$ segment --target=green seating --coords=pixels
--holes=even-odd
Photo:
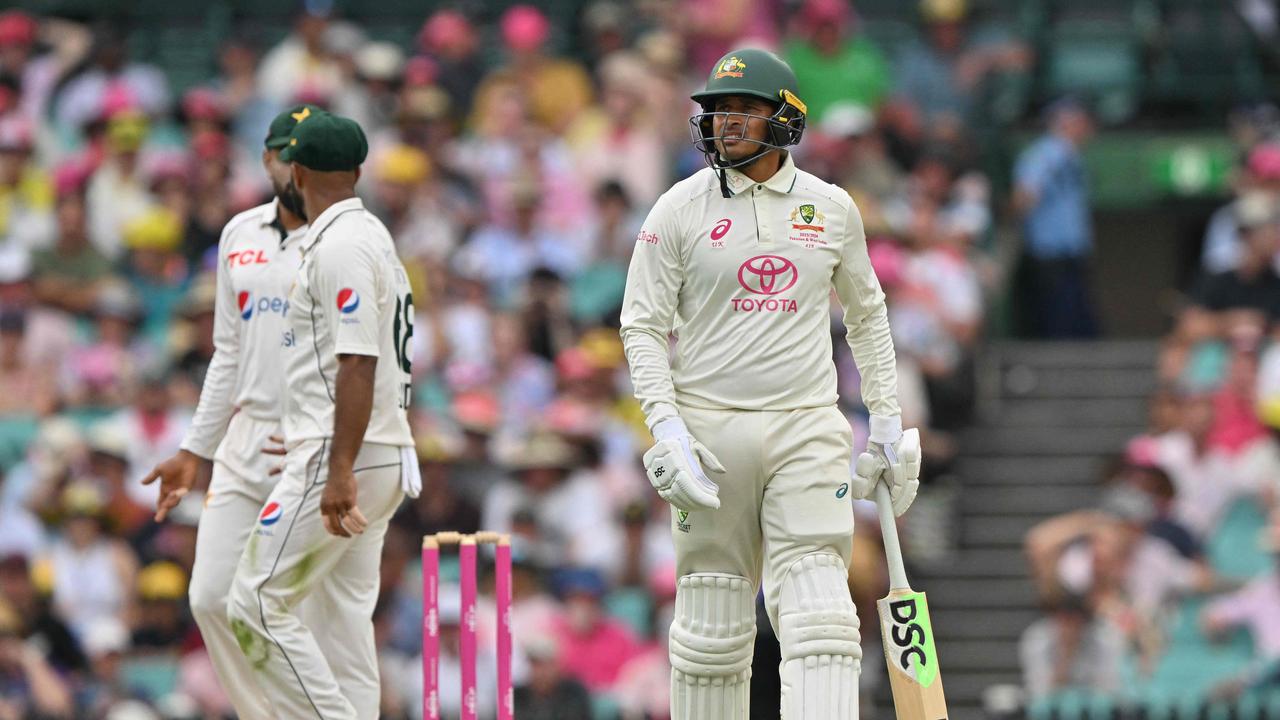
[[[28,445],[34,440],[38,429],[38,420],[33,416],[21,415],[0,416],[0,468],[7,469],[24,459]]]
[[[1046,72],[1045,89],[1049,98],[1071,93],[1085,93],[1095,98],[1097,114],[1102,122],[1113,123],[1128,119],[1138,108],[1142,75],[1139,59],[1139,47],[1128,23],[1105,21],[1058,22],[1050,31],[1045,47]]]
[[[606,611],[609,615],[622,621],[639,637],[647,637],[650,632],[650,615],[652,606],[648,594],[644,589],[630,588],[622,588],[609,594],[604,600],[604,604]]]
[[[1228,578],[1243,580],[1255,577],[1271,568],[1271,559],[1259,544],[1259,539],[1267,521],[1262,509],[1254,499],[1245,498],[1236,501],[1223,517],[1217,529],[1207,542],[1205,550],[1209,562],[1216,573]]]

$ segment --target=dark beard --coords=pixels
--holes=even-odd
[[[276,196],[283,207],[301,219],[306,222],[308,219],[306,215],[302,198],[299,192],[291,179],[285,188],[276,188]]]

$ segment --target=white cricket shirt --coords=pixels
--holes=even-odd
[[[408,279],[386,227],[371,213],[366,210],[358,197],[335,203],[314,219],[302,243],[302,263],[289,298],[288,322],[297,342],[286,350],[284,361],[287,384],[284,401],[284,431],[290,447],[301,441],[332,437],[334,425],[334,391],[340,353],[377,357],[372,412],[363,442],[400,446],[413,446],[406,410],[410,398],[414,308]]]
[[[278,421],[282,415],[281,388],[285,376],[279,358],[281,349],[292,342],[285,316],[289,308],[288,293],[299,269],[301,241],[307,230],[306,225],[287,233],[278,221],[276,201],[237,214],[224,228],[218,248],[214,330],[215,353],[208,368],[197,409],[180,447],[211,460],[224,436],[231,416],[238,411],[260,420]]]
[[[882,290],[870,266],[861,218],[853,201],[845,191],[796,168],[789,154],[779,171],[762,184],[733,169],[726,172],[732,197],[723,198],[717,174],[708,167],[676,185],[657,201],[638,236],[627,278],[621,330],[634,388],[651,426],[675,414],[678,404],[711,409],[783,410],[834,405],[838,398],[829,320],[830,294],[833,287],[843,307],[847,338],[862,376],[862,395],[872,415],[872,439],[893,442],[901,432],[894,353]],[[669,356],[669,334],[677,336],[673,357]]]

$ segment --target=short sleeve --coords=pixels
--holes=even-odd
[[[312,270],[311,284],[316,305],[322,309],[334,339],[335,354],[348,354],[378,357],[380,336],[379,299],[382,294],[377,260],[372,250],[359,241],[317,245]]]
[[[1018,189],[1040,194],[1048,183],[1057,162],[1057,154],[1052,146],[1042,143],[1037,143],[1028,148],[1018,160],[1015,170],[1015,184]]]

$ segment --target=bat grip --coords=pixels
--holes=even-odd
[[[906,575],[891,498],[887,484],[882,481],[877,483],[875,491],[875,496],[888,569],[891,590],[910,588]]]

